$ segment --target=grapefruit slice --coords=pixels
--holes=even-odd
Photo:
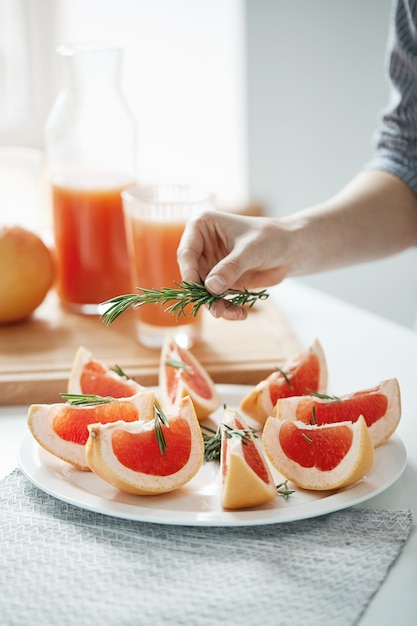
[[[320,426],[308,425],[299,421],[283,421],[273,417],[268,418],[264,427],[262,438],[265,453],[274,467],[286,478],[299,487],[311,490],[333,490],[353,484],[365,476],[373,466],[374,458],[374,449],[373,442],[364,418],[360,416],[356,422],[348,421]]]
[[[229,509],[240,509],[261,505],[277,496],[277,488],[274,482],[271,472],[253,432],[237,411],[232,409],[225,409],[223,418],[220,463],[221,488],[222,492],[222,507]]]
[[[167,412],[175,410],[181,398],[189,395],[194,405],[198,420],[202,421],[220,406],[221,400],[214,383],[204,367],[190,351],[177,345],[171,337],[167,337],[161,351],[159,371],[159,391],[162,405]]]
[[[50,453],[84,471],[90,471],[86,458],[85,447],[89,435],[88,430],[88,424],[99,422],[103,423],[121,420],[128,421],[146,420],[152,418],[155,398],[153,392],[148,389],[126,399],[117,399],[102,404],[80,405],[72,405],[68,403],[42,404],[31,405],[29,408],[27,421],[30,432],[39,444]]]
[[[284,368],[273,372],[265,379],[259,382],[241,401],[240,409],[246,414],[264,425],[266,418],[272,415],[278,399],[286,397],[303,395],[313,391],[322,393],[326,391],[328,374],[326,359],[321,345],[317,339],[311,345],[288,361]]]
[[[297,420],[306,423],[316,423],[320,425],[350,420],[355,423],[362,414],[368,427],[375,447],[382,445],[391,437],[398,425],[401,415],[401,402],[399,385],[397,379],[389,379],[372,388],[339,397],[332,396],[322,397],[308,396],[279,399],[275,407],[275,416],[284,420]]]
[[[137,393],[145,388],[135,381],[127,377],[122,373],[120,369],[116,371],[110,368],[102,362],[94,358],[91,352],[87,350],[84,346],[80,346],[75,355],[70,374],[68,384],[68,393],[79,394],[94,394],[104,396],[110,396],[114,398],[123,398],[131,396]]]
[[[86,446],[87,458],[90,468],[103,479],[117,488],[128,493],[143,495],[160,494],[176,490],[191,480],[201,467],[204,455],[204,444],[198,420],[190,396],[181,399],[176,412],[166,416],[168,425],[160,425],[165,441],[165,448],[163,453],[159,445],[155,430],[155,419],[146,422],[138,421],[129,423],[121,422],[110,424],[94,424],[89,426],[90,435]]]

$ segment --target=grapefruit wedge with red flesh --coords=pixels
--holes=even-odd
[[[110,396],[116,398],[123,398],[131,396],[145,389],[142,385],[124,375],[120,369],[112,369],[102,362],[94,358],[91,352],[81,345],[75,355],[70,374],[67,388],[68,393],[79,394],[94,394],[104,396]]]
[[[220,406],[221,400],[214,383],[204,367],[190,351],[177,345],[171,337],[167,337],[161,351],[159,370],[159,390],[162,406],[168,413],[176,408],[181,398],[189,395],[194,405],[198,420],[203,420]]]
[[[124,399],[116,399],[101,404],[79,405],[73,405],[68,403],[42,404],[33,405],[29,406],[27,422],[30,432],[39,444],[50,453],[82,470],[86,471],[90,469],[86,460],[85,445],[88,439],[88,424],[99,422],[103,423],[123,420],[128,422],[153,418],[153,410],[155,398],[153,392],[148,389],[128,398]]]
[[[273,415],[274,408],[278,400],[285,397],[296,396],[309,393],[313,391],[322,393],[326,391],[328,377],[326,359],[321,344],[316,339],[312,345],[295,356],[282,368],[271,373],[268,377],[257,384],[241,401],[240,410],[263,425],[268,416]]]
[[[260,446],[252,431],[239,413],[232,409],[225,409],[223,418],[220,463],[221,488],[222,496],[222,507],[229,509],[239,509],[257,506],[265,503],[277,496],[277,489],[268,465],[265,459]]]
[[[375,447],[380,446],[388,440],[396,429],[401,417],[401,402],[399,385],[397,379],[390,379],[382,382],[376,387],[342,396],[327,396],[317,397],[313,395],[288,398],[278,400],[275,409],[275,416],[284,420],[297,420],[307,423],[315,423],[319,425],[339,422],[348,420],[355,423],[362,414],[368,427]]]
[[[264,450],[271,463],[284,477],[299,487],[310,490],[332,490],[348,486],[363,478],[372,468],[374,460],[374,446],[365,420],[362,415],[355,423],[349,421],[319,426],[306,424],[298,421],[283,421],[273,417],[268,418],[263,430],[262,439]]]
[[[91,469],[103,479],[117,488],[128,493],[143,495],[160,494],[176,490],[191,480],[202,466],[204,455],[204,444],[199,423],[190,397],[183,397],[175,412],[165,416],[168,424],[156,424],[157,417],[146,422],[139,421],[130,423],[118,422],[111,424],[94,424],[89,426],[89,437],[86,448],[88,462]],[[164,446],[161,448],[157,433],[158,427],[164,438]]]

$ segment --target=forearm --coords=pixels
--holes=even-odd
[[[208,290],[218,294],[233,287],[253,289],[278,284],[287,277],[311,274],[384,257],[417,245],[417,195],[397,177],[382,171],[368,170],[359,174],[338,194],[326,202],[283,218],[270,218],[239,216],[211,210],[188,221],[178,252],[178,261],[183,279],[191,281],[204,280]],[[218,301],[211,308],[212,315],[242,320],[247,314],[241,307],[228,307],[224,301]]]
[[[383,171],[368,170],[360,173],[340,192],[330,200],[283,219],[282,223],[291,231],[291,245],[287,251],[286,276],[304,275],[377,259],[399,252],[409,247],[417,245],[417,196],[411,189],[396,177]]]

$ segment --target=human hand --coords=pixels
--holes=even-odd
[[[188,221],[179,246],[177,257],[183,281],[198,282],[202,280],[209,291],[216,294],[220,294],[230,288],[241,289],[252,289],[263,288],[281,282],[285,275],[284,266],[280,264],[277,252],[279,245],[277,238],[281,229],[277,220],[270,218],[241,216],[219,211],[208,211]],[[248,314],[244,308],[237,306],[231,306],[224,300],[217,300],[209,310],[216,317],[223,317],[230,320],[245,319]]]

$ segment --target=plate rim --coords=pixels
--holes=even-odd
[[[360,504],[380,494],[398,480],[404,471],[407,463],[406,447],[398,435],[394,434],[387,443],[376,449],[377,470],[383,469],[388,475],[385,480],[373,487],[369,479],[375,470],[375,464],[368,477],[347,488],[333,491],[323,497],[323,492],[319,492],[321,497],[305,503],[299,503],[294,506],[288,505],[290,498],[276,507],[263,509],[256,507],[250,509],[205,511],[188,511],[149,507],[106,499],[97,494],[92,494],[67,480],[63,474],[54,474],[42,463],[40,455],[46,455],[63,468],[70,466],[42,448],[29,432],[20,443],[18,454],[18,463],[21,470],[30,482],[42,491],[55,498],[78,508],[117,518],[140,522],[187,526],[210,526],[214,527],[251,526],[283,523],[321,516]],[[224,385],[217,385],[223,395],[240,393],[252,387],[245,385]],[[384,458],[387,450],[394,451],[395,455],[387,455],[391,465]]]

